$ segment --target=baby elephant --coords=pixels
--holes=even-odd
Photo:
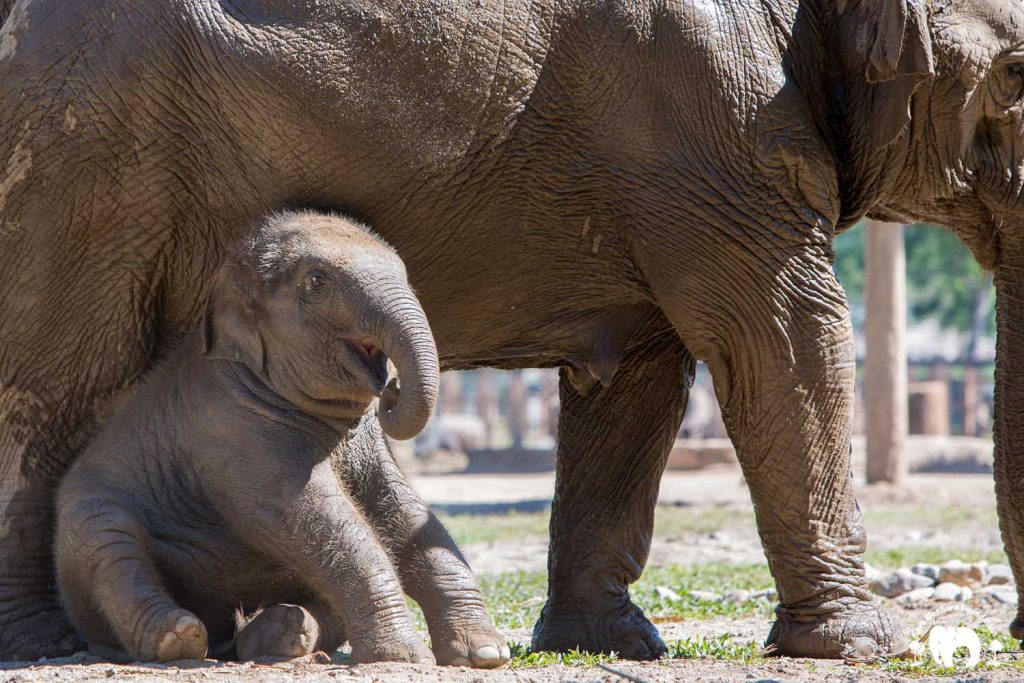
[[[394,438],[410,438],[422,429],[435,404],[440,367],[430,330],[398,256],[366,230],[342,218],[310,213],[285,213],[267,220],[215,277],[200,329],[134,389],[67,474],[59,490],[56,553],[59,590],[70,616],[95,653],[112,658],[167,661],[215,654],[224,657],[295,656],[352,643],[352,660],[434,662],[489,667],[507,662],[508,648],[487,617],[475,580],[455,544],[397,470],[381,430]],[[434,648],[433,655],[418,636],[402,588],[423,607]],[[388,358],[398,369],[397,381],[388,382]],[[382,395],[376,420],[369,408]]]

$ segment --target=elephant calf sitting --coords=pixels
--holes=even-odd
[[[421,430],[436,401],[439,365],[429,326],[395,252],[349,220],[305,212],[271,217],[216,274],[201,328],[136,388],[66,475],[59,492],[56,549],[59,591],[73,622],[97,655],[162,661],[216,656],[297,656],[319,649],[331,651],[348,639],[354,661],[438,662],[488,667],[507,662],[508,650],[486,616],[475,580],[448,534],[402,479],[381,432],[408,439]],[[434,645],[433,655],[417,635],[402,587],[423,606]],[[399,382],[388,383],[388,357],[396,364]],[[369,409],[380,394],[379,425]]]

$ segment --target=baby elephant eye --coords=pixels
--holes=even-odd
[[[329,283],[328,277],[322,271],[312,271],[306,274],[305,282],[307,290],[315,292],[322,291]]]

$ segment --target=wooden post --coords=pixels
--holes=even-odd
[[[980,399],[978,368],[970,360],[965,364],[963,402],[964,416],[964,435],[969,436],[978,436],[979,431],[978,422],[978,406]]]
[[[498,419],[498,407],[495,386],[495,370],[491,368],[482,368],[477,371],[478,407],[478,414],[482,418],[485,429],[485,448],[490,449],[495,448],[495,431]]]
[[[903,483],[907,473],[905,448],[908,429],[908,374],[905,341],[906,315],[905,258],[903,228],[900,224],[884,223],[867,220],[865,224],[865,290],[866,317],[865,326],[866,350],[864,392],[867,463],[867,482]]]
[[[509,373],[508,380],[508,390],[507,399],[509,430],[513,448],[518,449],[523,447],[525,439],[526,425],[526,388],[522,370],[514,370]]]

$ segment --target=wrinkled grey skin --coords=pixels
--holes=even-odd
[[[333,652],[347,637],[354,661],[435,661],[417,634],[402,588],[423,605],[440,660],[493,667],[508,659],[507,645],[489,623],[472,575],[449,536],[404,482],[369,408],[388,383],[388,358],[397,366],[401,387],[386,391],[390,408],[378,412],[383,431],[407,439],[422,429],[434,408],[439,380],[438,361],[428,323],[395,253],[360,227],[339,217],[288,213],[268,219],[216,275],[200,328],[133,390],[64,477],[57,498],[56,562],[59,591],[71,620],[96,653],[149,661],[166,661],[229,653],[244,658],[303,655],[318,649]],[[235,610],[248,614],[265,605],[273,605],[244,624],[234,653]]]
[[[1009,381],[1024,359],[1024,233],[1019,229],[1022,155],[1019,52],[1024,35],[1024,9],[1011,0],[807,0],[600,0],[360,2],[356,0],[102,0],[87,4],[18,0],[5,23],[0,54],[0,205],[0,383],[0,476],[6,537],[0,545],[0,648],[7,656],[50,654],[68,646],[48,577],[47,510],[53,488],[111,399],[200,316],[201,294],[232,235],[225,228],[284,205],[343,209],[373,224],[400,252],[431,321],[444,368],[562,366],[562,401],[547,603],[534,634],[535,647],[613,650],[633,659],[658,656],[665,646],[627,594],[647,559],[658,480],[681,417],[695,358],[708,362],[756,507],[758,526],[781,599],[770,639],[778,653],[861,658],[902,648],[902,639],[865,588],[863,528],[848,475],[854,357],[847,304],[830,266],[832,237],[864,215],[951,225],[997,277],[999,321],[997,475],[1003,531],[1021,586],[1024,581],[1024,510],[1011,504],[1024,487],[1024,384]]]

